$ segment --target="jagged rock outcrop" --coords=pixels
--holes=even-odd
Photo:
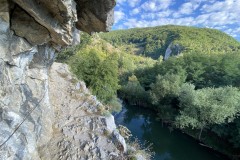
[[[54,105],[50,100],[55,99],[51,97],[52,90],[48,88],[52,83],[49,79],[49,69],[53,63],[56,50],[60,50],[64,46],[71,45],[79,41],[78,31],[75,26],[80,29],[89,33],[93,31],[107,31],[112,23],[112,9],[115,4],[115,0],[103,0],[99,1],[91,0],[63,0],[0,0],[0,100],[0,160],[11,159],[53,159],[57,157],[64,159],[70,158],[74,159],[74,153],[75,149],[79,151],[81,157],[88,156],[82,147],[83,143],[77,147],[75,142],[80,144],[81,135],[76,134],[72,137],[75,127],[81,131],[81,125],[88,124],[82,122],[94,122],[87,125],[96,124],[99,120],[99,135],[101,130],[110,126],[100,122],[105,118],[98,115],[94,117],[84,118],[78,124],[78,115],[72,116],[76,121],[68,120],[70,127],[75,126],[69,129],[68,123],[64,125],[66,118],[64,114],[58,117],[58,113],[62,113],[60,110],[67,112],[76,107],[71,105],[59,106]],[[119,149],[114,148],[113,143],[110,142],[111,147],[110,151],[118,157],[120,153]],[[107,155],[108,151],[102,149],[97,152],[96,156],[100,159],[104,154]],[[66,153],[60,150],[68,144],[74,148]],[[87,140],[91,141],[95,138],[89,136]],[[101,142],[97,143],[93,142],[93,146],[98,146]],[[57,142],[56,149],[51,145]],[[59,91],[59,97],[64,97]],[[54,87],[60,87],[61,83]],[[103,137],[103,141],[108,139]],[[68,138],[66,142],[64,138]],[[88,128],[90,133],[91,128]]]
[[[172,55],[179,55],[181,53],[182,49],[181,45],[172,43],[171,42],[165,52],[164,60],[166,60]]]
[[[92,32],[107,31],[109,30],[113,23],[113,8],[116,4],[115,0],[69,0],[12,0],[17,4],[28,14],[33,18],[33,22],[28,19],[28,24],[34,23],[38,23],[47,29],[51,38],[51,41],[58,45],[71,45],[73,38],[73,33],[75,28],[74,26],[83,31],[90,33]],[[15,16],[17,16],[21,19],[22,15],[17,10]],[[31,28],[34,30],[37,28]]]

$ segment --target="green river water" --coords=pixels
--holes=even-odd
[[[171,134],[167,127],[162,127],[161,122],[156,120],[156,116],[153,112],[149,110],[131,106],[132,107],[124,107],[120,113],[115,115],[115,119],[116,123],[126,126],[132,133],[133,137],[137,137],[142,144],[145,140],[146,141],[153,144],[152,148],[155,153],[153,160],[227,160],[223,156],[207,148],[200,145],[197,141],[190,137],[177,130],[172,131]]]

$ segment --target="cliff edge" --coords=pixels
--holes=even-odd
[[[111,114],[106,114],[105,106],[100,103],[88,90],[83,82],[80,82],[70,73],[66,64],[57,63],[53,63],[49,73],[49,92],[50,101],[54,110],[53,132],[52,137],[48,143],[40,148],[42,159],[105,159],[122,159],[123,154],[126,150],[126,145],[124,139],[117,133],[114,118]],[[105,112],[106,116],[103,116]]]
[[[55,53],[63,47],[75,44],[79,42],[79,29],[89,33],[97,31],[108,31],[113,23],[113,8],[115,5],[115,0],[23,0],[0,0],[0,91],[0,160],[11,159],[109,159],[119,159],[126,148],[124,139],[116,132],[116,127],[112,116],[106,117],[99,114],[99,107],[102,105],[87,90],[82,82],[77,82],[69,72],[66,66],[57,63],[53,65]]]

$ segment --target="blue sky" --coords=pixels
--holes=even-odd
[[[144,27],[157,26],[169,24],[182,25],[192,26],[213,28],[221,30],[234,37],[240,41],[240,0],[117,0],[117,5],[115,8],[115,23],[112,30],[123,29],[139,27]]]

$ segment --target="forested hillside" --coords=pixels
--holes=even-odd
[[[96,34],[92,36],[82,33],[81,35],[84,39],[79,46],[66,49],[57,56],[57,61],[66,63],[70,65],[72,71],[79,79],[84,80],[87,86],[102,102],[108,106],[111,111],[121,111],[121,106],[120,102],[117,98],[117,91],[121,88],[121,84],[126,81],[131,74],[137,69],[153,67],[156,61],[150,58],[139,56],[133,55],[114,47],[101,38]]]
[[[239,116],[240,110],[240,43],[233,38],[217,30],[177,26],[164,26],[160,27],[115,31],[107,33],[95,34],[91,36],[82,33],[84,40],[79,46],[67,49],[58,55],[58,61],[68,63],[78,78],[84,80],[94,94],[113,111],[119,111],[121,108],[120,102],[118,98],[131,105],[149,108],[155,110],[160,120],[174,128],[178,128],[209,146],[217,150],[230,156],[234,157],[240,154],[240,120]],[[170,43],[173,50],[177,48],[176,52],[181,52],[176,56],[171,56],[166,60],[162,60]]]
[[[162,54],[163,57],[169,45],[172,44],[173,54],[177,54],[179,52],[183,53],[192,52],[200,52],[206,54],[218,54],[230,52],[235,51],[240,49],[240,45],[235,39],[220,31],[214,29],[204,28],[200,28],[181,26],[168,25],[166,26],[162,26],[147,28],[138,28],[126,30],[122,30],[112,31],[108,33],[104,33],[100,34],[99,33],[100,37],[117,47],[121,47],[127,51],[134,52],[135,54],[139,54],[156,59]]]

